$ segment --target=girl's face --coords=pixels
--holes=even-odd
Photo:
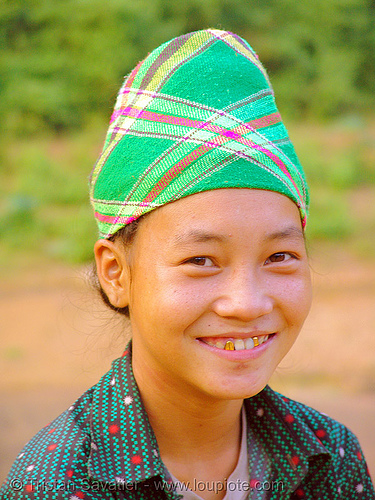
[[[294,343],[308,313],[311,301],[311,286],[308,262],[298,208],[289,198],[271,191],[244,189],[220,189],[193,195],[164,206],[150,213],[141,224],[127,260],[130,264],[129,305],[133,339],[133,372],[165,386],[166,390],[178,390],[180,394],[219,399],[241,399],[255,395],[264,388],[276,367]],[[224,346],[229,339],[236,346],[236,350],[225,350]],[[251,349],[252,340],[256,336],[260,345]]]

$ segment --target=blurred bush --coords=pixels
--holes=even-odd
[[[375,29],[375,4],[372,0],[268,0],[108,0],[4,0],[0,5],[0,42],[3,48],[0,61],[0,261],[8,268],[10,260],[34,257],[84,263],[91,258],[96,231],[88,200],[87,178],[98,154],[118,89],[124,76],[157,45],[183,33],[208,27],[235,31],[250,42],[267,68],[274,86],[278,103],[307,174],[312,194],[312,202],[308,233],[312,241],[338,241],[364,255],[372,255],[375,242]]]
[[[248,40],[258,52],[270,74],[283,110],[295,118],[317,117],[324,118],[366,110],[375,101],[375,3],[370,0],[297,0],[204,0],[89,0],[4,0],[0,5],[0,39],[3,49],[0,65],[1,80],[0,95],[1,128],[19,133],[39,133],[42,129],[60,131],[84,126],[95,115],[108,116],[117,90],[124,75],[151,50],[161,43],[182,33],[208,27],[221,28],[237,32]]]

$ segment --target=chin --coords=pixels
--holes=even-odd
[[[251,398],[256,395],[264,389],[268,382],[269,378],[263,378],[254,380],[252,377],[248,377],[244,380],[239,380],[235,381],[231,380],[226,380],[212,385],[207,389],[207,393],[212,397],[223,400],[234,400]]]

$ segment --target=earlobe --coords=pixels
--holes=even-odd
[[[103,289],[112,305],[117,308],[123,308],[129,305],[129,285],[130,283],[129,268],[123,246],[108,240],[98,240],[95,244],[94,249],[98,278]]]

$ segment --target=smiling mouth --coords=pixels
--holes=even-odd
[[[233,350],[237,351],[244,350],[250,350],[256,348],[264,343],[275,334],[254,336],[244,339],[236,339],[232,338],[220,339],[216,339],[200,338],[199,340],[213,347],[223,350]]]

